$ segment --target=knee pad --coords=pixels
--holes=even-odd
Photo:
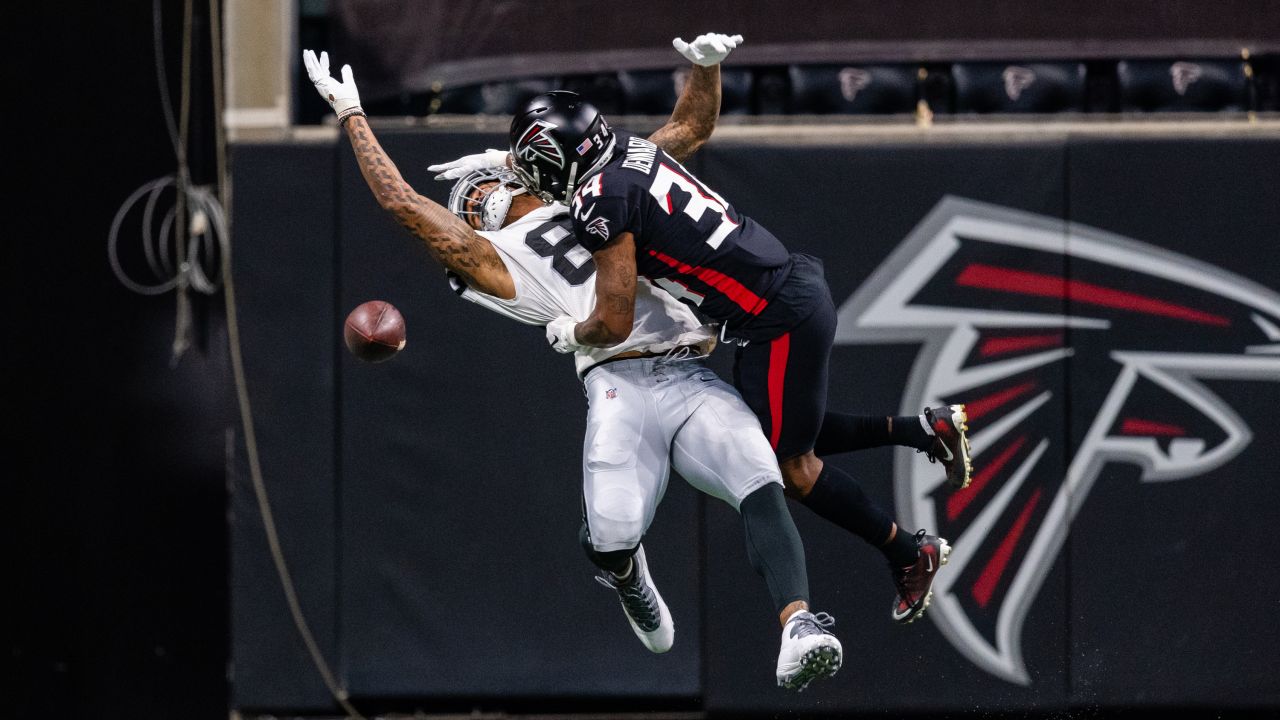
[[[586,467],[591,472],[603,472],[632,469],[636,464],[636,443],[635,439],[617,431],[611,432],[602,428],[594,434],[585,455]]]
[[[638,545],[645,531],[645,510],[643,498],[629,487],[599,487],[593,494],[588,511],[593,548],[610,551],[625,547],[633,548]]]

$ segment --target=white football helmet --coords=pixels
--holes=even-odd
[[[452,188],[448,203],[448,209],[476,230],[495,231],[501,229],[512,203],[512,198],[528,191],[510,168],[500,167],[475,170],[460,178]]]

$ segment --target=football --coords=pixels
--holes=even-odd
[[[406,331],[404,318],[398,309],[388,302],[377,300],[372,300],[363,303],[350,312],[345,321],[344,334],[345,343],[354,356],[364,361],[374,363],[386,361],[397,354],[406,345]]]

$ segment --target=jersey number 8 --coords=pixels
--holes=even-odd
[[[541,257],[550,258],[553,269],[571,285],[576,286],[581,285],[594,275],[596,266],[589,252],[575,241],[572,231],[571,221],[566,220],[544,222],[526,235],[525,244]]]

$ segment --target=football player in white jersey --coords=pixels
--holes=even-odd
[[[633,330],[627,339],[613,347],[584,349],[575,358],[590,404],[583,457],[584,549],[601,571],[599,581],[616,591],[634,632],[652,652],[667,652],[674,640],[673,620],[652,579],[641,543],[666,487],[671,466],[697,488],[732,505],[743,518],[749,558],[765,579],[783,627],[775,680],[785,688],[802,689],[815,678],[834,674],[842,660],[841,644],[827,629],[833,621],[828,614],[810,612],[803,547],[784,501],[781,472],[757,419],[734,389],[703,364],[715,334],[670,295],[637,278]],[[364,117],[350,66],[342,67],[342,82],[330,77],[327,55],[305,50],[303,59],[311,80],[335,110],[356,154],[361,171],[381,205],[424,242],[430,254],[447,270],[451,284],[462,297],[521,322],[544,325],[557,318],[580,316],[595,306],[595,268],[590,255],[575,242],[564,205],[546,205],[523,189],[507,170],[468,172],[457,181],[447,209],[414,192],[382,149]],[[670,153],[686,159],[709,135],[719,108],[719,67],[696,65],[670,121],[650,137]],[[727,55],[741,38],[713,34],[674,44],[687,56]]]

